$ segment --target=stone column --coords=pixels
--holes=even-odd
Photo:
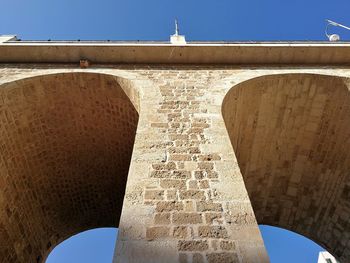
[[[173,263],[206,262],[210,263],[241,262],[269,262],[236,159],[221,114],[222,95],[209,90],[211,74],[207,71],[198,72],[194,70],[170,71],[160,70],[143,73],[151,82],[144,82],[139,122],[120,224],[120,229],[114,262],[121,263]]]

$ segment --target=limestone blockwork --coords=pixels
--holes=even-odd
[[[120,86],[117,78],[107,75],[87,73],[65,73],[30,78],[4,84],[0,88],[0,212],[0,262],[44,262],[50,250],[63,240],[82,231],[99,227],[118,227],[125,187],[138,119],[137,101],[131,101],[126,94],[133,92]]]
[[[269,261],[257,223],[278,226],[302,234],[326,248],[343,263],[350,263],[350,186],[349,169],[350,119],[349,68],[258,67],[154,65],[93,65],[83,70],[76,65],[42,64],[38,65],[0,64],[0,176],[0,263],[43,263],[51,249],[65,239],[84,230],[100,227],[119,227],[114,263],[265,263]]]
[[[306,74],[281,74],[260,77],[243,82],[230,90],[223,103],[223,114],[230,137],[258,223],[281,227],[301,234],[313,240],[328,250],[342,262],[349,262],[350,256],[350,151],[350,105],[349,80],[345,78]]]

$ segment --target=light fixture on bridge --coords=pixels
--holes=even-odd
[[[330,25],[334,26],[338,26],[344,28],[348,30],[350,30],[350,27],[345,26],[336,22],[326,19],[327,24],[325,32],[326,35],[329,40],[329,41],[334,42],[336,42],[340,40],[340,36],[337,34],[328,34],[328,29]]]

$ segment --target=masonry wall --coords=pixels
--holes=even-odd
[[[139,97],[139,119],[126,188],[122,212],[118,226],[120,230],[116,250],[115,262],[172,262],[176,263],[253,262],[269,262],[267,256],[243,177],[239,167],[222,114],[222,106],[225,96],[236,84],[264,75],[287,73],[309,73],[341,76],[346,77],[350,76],[350,70],[343,68],[291,68],[287,67],[275,68],[231,67],[159,66],[147,67],[97,66],[86,69],[80,69],[71,65],[60,66],[50,65],[3,65],[0,69],[0,83],[5,83],[33,76],[67,72],[81,72],[100,73],[117,76],[132,83],[127,95]],[[346,204],[340,213],[349,213]],[[349,258],[343,256],[343,262],[348,262]],[[344,226],[344,232],[349,231],[349,226]],[[347,241],[349,236],[345,235],[343,243]]]
[[[224,93],[212,92],[209,87],[226,73],[192,69],[183,71],[171,70],[158,70],[140,73],[152,81],[152,88],[144,89],[144,97],[147,104],[141,117],[134,150],[133,163],[130,170],[127,188],[131,190],[126,195],[116,256],[118,262],[266,262],[267,258],[250,203],[232,149],[221,114],[221,104]]]

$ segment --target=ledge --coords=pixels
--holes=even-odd
[[[87,59],[94,63],[109,64],[107,63],[120,64],[232,64],[236,65],[253,64],[270,64],[279,65],[283,64],[322,65],[350,65],[350,42],[339,42],[335,43],[325,42],[193,42],[183,45],[175,45],[165,42],[120,42],[98,41],[6,41],[0,44],[0,63],[78,63],[80,59]]]

